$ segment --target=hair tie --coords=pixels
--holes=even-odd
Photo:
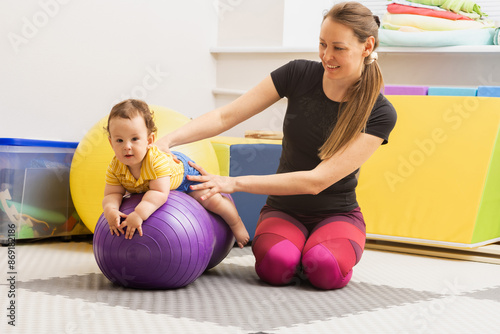
[[[375,51],[373,51],[367,58],[366,56],[365,64],[368,65],[372,63],[377,60],[378,60],[378,53]]]
[[[373,17],[378,27],[380,28],[380,20],[378,16],[377,15],[373,15]]]

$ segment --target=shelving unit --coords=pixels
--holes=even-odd
[[[389,85],[411,85],[476,87],[482,85],[500,86],[500,45],[479,45],[477,46],[458,46],[427,48],[421,47],[379,47],[377,51],[379,55],[379,64],[383,72],[385,83]],[[217,86],[213,91],[213,95],[227,95],[236,96],[247,90],[262,79],[273,70],[291,60],[301,58],[305,59],[318,60],[318,50],[314,47],[298,47],[266,46],[264,47],[215,47],[209,50],[217,62]]]
[[[437,47],[432,48],[424,47],[380,47],[376,50],[380,53],[460,53],[467,54],[471,53],[475,54],[488,53],[500,53],[500,45],[473,45],[471,46],[459,46]]]
[[[471,46],[458,46],[436,47],[390,47],[382,46],[377,49],[377,53],[500,53],[500,45],[473,45]],[[215,47],[209,50],[213,55],[224,54],[285,54],[308,53],[318,53],[317,48],[313,47],[283,47],[277,46],[275,47]]]

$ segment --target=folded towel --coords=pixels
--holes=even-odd
[[[438,6],[445,9],[458,13],[459,11],[463,11],[468,13],[472,13],[474,12],[482,16],[488,16],[480,10],[480,6],[476,4],[473,0],[409,0],[409,1],[421,4]]]
[[[437,10],[425,8],[421,8],[405,5],[394,3],[387,5],[387,11],[392,14],[410,14],[427,16],[453,20],[472,20],[471,18],[466,16],[454,13],[450,11]]]
[[[497,29],[490,28],[488,29],[476,29],[464,30],[442,31],[411,32],[407,32],[383,29],[379,29],[379,38],[381,46],[419,47],[440,47],[449,46],[472,45],[489,45],[494,44],[494,37],[498,38],[500,31]]]
[[[386,13],[382,22],[382,27],[386,29],[398,30],[402,27],[412,27],[426,31],[437,31],[460,30],[472,29],[495,28],[494,23],[487,20],[480,20],[476,21],[470,20],[455,20],[457,21],[433,17],[409,14],[394,14]]]
[[[438,6],[434,5],[427,5],[415,2],[416,1],[406,0],[392,0],[391,3],[395,3],[404,5],[408,5],[414,7],[431,9],[441,11],[448,11],[445,9],[443,9]]]

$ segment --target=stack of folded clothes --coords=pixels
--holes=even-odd
[[[387,12],[384,16],[379,33],[380,44],[387,46],[408,46],[431,47],[465,45],[491,45],[498,41],[499,30],[493,21],[486,18],[486,14],[482,12],[480,6],[472,0],[392,0],[387,7]]]

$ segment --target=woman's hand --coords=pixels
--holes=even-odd
[[[218,193],[231,193],[235,192],[235,183],[234,178],[215,175],[207,173],[202,167],[191,161],[189,161],[189,165],[194,168],[200,172],[201,176],[188,175],[187,177],[189,181],[202,182],[199,184],[190,186],[192,190],[198,190],[209,189],[209,191],[201,197],[201,200],[205,200],[209,198]]]
[[[177,163],[180,163],[180,160],[171,152],[169,144],[167,139],[166,138],[165,136],[154,143],[155,146],[161,151],[172,156],[174,161]]]
[[[168,135],[166,135],[162,137],[157,139],[154,143],[155,147],[156,146],[162,151],[166,153],[170,153],[170,148],[171,144]]]

